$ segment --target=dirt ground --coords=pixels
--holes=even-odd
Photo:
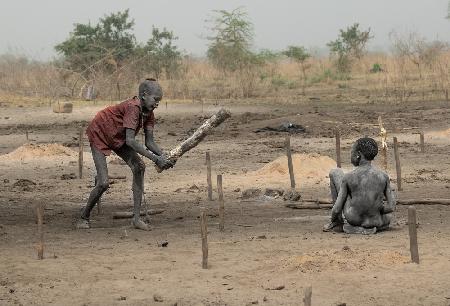
[[[131,211],[131,171],[115,157],[108,158],[110,175],[127,177],[112,180],[111,188],[102,198],[103,213],[99,215],[95,209],[92,216],[92,230],[74,230],[74,223],[92,187],[94,170],[88,144],[85,139],[84,177],[78,180],[78,133],[80,126],[87,123],[101,107],[97,106],[76,107],[72,114],[53,114],[49,108],[0,108],[0,305],[303,305],[304,290],[312,285],[312,305],[450,305],[450,205],[417,205],[420,265],[410,263],[406,206],[398,206],[392,230],[371,236],[355,236],[325,233],[321,230],[329,215],[327,210],[294,210],[286,207],[282,199],[263,196],[241,199],[242,192],[249,188],[288,188],[289,180],[285,164],[284,133],[272,132],[253,133],[256,129],[288,121],[304,126],[307,132],[291,135],[297,186],[303,198],[329,198],[327,173],[335,164],[334,128],[341,129],[343,167],[350,170],[349,155],[352,142],[363,135],[377,136],[377,118],[381,115],[389,134],[389,173],[394,187],[396,178],[392,146],[392,135],[399,138],[404,190],[397,195],[402,199],[427,198],[450,198],[450,109],[448,104],[436,102],[380,105],[312,101],[308,103],[286,105],[236,102],[227,105],[233,116],[197,147],[181,158],[173,169],[159,174],[147,160],[145,195],[147,205],[153,209],[164,209],[163,213],[151,216],[152,232],[133,230],[128,219],[114,220],[111,213],[118,211]],[[157,123],[155,134],[158,142],[165,149],[172,148],[221,105],[206,104],[202,113],[200,104],[169,103],[168,108],[163,105],[156,111]],[[211,153],[213,176],[223,173],[225,205],[225,232],[218,230],[218,202],[207,200],[205,154],[208,149]],[[45,203],[45,260],[36,260],[37,227],[34,206]],[[202,206],[208,210],[209,269],[202,269],[199,216]],[[425,130],[426,153],[418,152],[419,130]],[[167,247],[158,246],[165,240],[169,241]]]

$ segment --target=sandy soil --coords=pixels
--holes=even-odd
[[[165,211],[151,217],[152,232],[144,232],[132,229],[129,220],[112,220],[112,212],[131,211],[131,172],[115,156],[108,158],[110,176],[126,175],[126,179],[112,179],[111,187],[102,199],[103,214],[92,213],[93,228],[86,231],[75,230],[73,225],[92,187],[94,171],[87,140],[85,144],[83,179],[77,179],[78,131],[100,110],[99,106],[75,108],[73,114],[53,114],[49,108],[0,108],[0,305],[301,305],[305,288],[312,286],[314,305],[450,305],[450,206],[437,205],[433,206],[417,205],[420,265],[410,263],[406,206],[399,206],[392,230],[371,236],[322,233],[321,229],[329,214],[328,210],[294,210],[286,208],[284,200],[260,196],[248,199],[240,198],[246,188],[287,188],[289,184],[284,147],[285,134],[273,132],[253,133],[255,129],[288,121],[303,125],[307,132],[291,136],[296,181],[303,198],[329,198],[327,173],[335,164],[333,129],[341,129],[343,167],[350,170],[349,155],[352,142],[361,135],[377,136],[377,116],[382,116],[389,133],[389,144],[392,149],[392,136],[398,136],[404,180],[400,198],[449,198],[450,189],[450,105],[436,102],[389,105],[315,102],[296,105],[270,105],[264,102],[254,106],[237,102],[228,106],[234,115],[197,147],[181,158],[174,169],[157,174],[151,162],[147,162],[146,185],[146,201],[149,207]],[[173,147],[221,105],[207,105],[203,114],[199,105],[169,104],[168,108],[157,109],[157,142],[165,149]],[[223,173],[226,211],[225,232],[218,230],[218,203],[207,201],[205,150],[211,151],[213,174]],[[202,206],[208,210],[209,270],[201,269],[201,243],[198,217]],[[36,248],[37,230],[34,206],[41,203],[45,205],[45,260],[37,260]],[[419,130],[425,130],[426,153],[418,152]],[[391,148],[388,171],[395,187],[395,167]],[[167,247],[158,246],[165,240],[169,241]]]

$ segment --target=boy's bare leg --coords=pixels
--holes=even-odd
[[[335,168],[337,169],[332,169],[329,174],[330,182],[330,190],[332,198],[333,204],[335,203],[338,196],[343,177],[344,177],[344,173],[342,169],[340,168]],[[324,225],[323,230],[324,231],[331,231],[342,232],[342,226],[344,222],[342,215],[341,213],[338,218],[338,220],[332,220],[328,223]]]
[[[96,176],[96,184],[91,192],[86,205],[82,211],[81,215],[81,219],[78,221],[77,228],[82,229],[86,229],[90,227],[89,222],[90,215],[91,211],[101,197],[104,192],[109,188],[108,176],[108,172],[106,160],[106,156],[100,151],[91,145],[91,149],[93,158],[97,173]]]
[[[348,234],[361,234],[365,235],[374,234],[377,232],[377,228],[375,227],[370,228],[366,228],[358,226],[354,226],[347,223],[346,222],[343,226],[343,231]]]
[[[144,182],[145,164],[139,156],[138,153],[128,146],[124,144],[119,150],[115,151],[117,155],[123,159],[127,164],[131,168],[133,176],[133,182],[132,186],[134,206],[132,223],[135,228],[145,230],[149,230],[148,226],[140,217],[141,204],[143,192]]]

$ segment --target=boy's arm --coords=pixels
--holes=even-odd
[[[344,175],[344,177],[341,184],[337,199],[333,206],[331,213],[331,220],[333,221],[337,219],[342,212],[345,203],[347,199],[348,191],[348,186],[346,181],[346,177]]]
[[[153,130],[151,127],[148,127],[144,129],[145,137],[145,145],[147,148],[149,150],[155,154],[159,156],[162,156],[162,151],[154,141]]]
[[[396,202],[393,196],[393,192],[390,186],[390,180],[388,176],[386,174],[386,183],[384,193],[385,196],[387,201],[387,205],[383,205],[381,213],[383,214],[387,214],[393,212],[395,209]]]
[[[173,162],[170,161],[166,159],[161,156],[159,156],[150,151],[146,149],[143,145],[136,141],[135,136],[135,130],[128,128],[126,128],[126,144],[138,153],[148,158],[161,168],[166,169],[172,167],[173,167]]]

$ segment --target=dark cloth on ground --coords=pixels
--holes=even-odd
[[[292,134],[300,133],[304,133],[306,131],[304,127],[300,125],[289,122],[286,122],[276,127],[272,127],[268,126],[266,127],[260,128],[254,131],[256,133],[268,131],[281,132],[286,132]]]

